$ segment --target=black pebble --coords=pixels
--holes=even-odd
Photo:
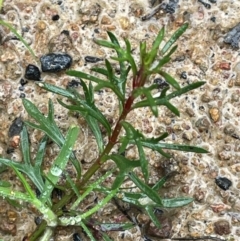
[[[215,182],[221,189],[225,190],[225,191],[229,189],[229,188],[232,184],[232,183],[228,178],[224,177],[217,177],[216,179],[215,177]]]
[[[187,75],[186,71],[183,71],[180,76],[180,78],[185,79],[187,79]]]
[[[95,63],[101,61],[102,61],[102,59],[97,57],[91,56],[86,56],[85,59],[86,62]]]
[[[197,1],[203,4],[205,8],[210,9],[211,7],[211,5],[201,0],[199,0]]]
[[[168,87],[169,87],[169,85],[164,79],[160,78],[156,78],[154,81],[155,84],[158,84],[158,87],[160,90],[165,88]]]
[[[70,67],[72,63],[72,59],[70,55],[63,53],[61,54],[52,53],[45,55],[40,58],[42,69],[43,72],[58,72],[62,70],[66,69]]]
[[[215,23],[216,21],[216,17],[214,16],[210,18],[211,21]]]
[[[25,72],[25,76],[24,76],[26,79],[40,81],[41,74],[39,68],[37,66],[29,64],[26,68]]]
[[[29,82],[27,81],[22,78],[21,77],[20,82],[21,86],[23,86],[27,84]]]
[[[82,85],[81,84],[78,80],[73,80],[75,79],[71,80],[72,81],[68,82],[67,87],[74,88]]]
[[[15,136],[20,135],[20,134],[22,130],[23,125],[23,121],[22,121],[21,117],[16,117],[18,118],[15,118],[10,127],[8,132],[8,136],[11,137]]]
[[[82,241],[82,240],[79,234],[78,233],[74,233],[73,236],[73,241]]]
[[[53,15],[52,18],[53,21],[55,21],[59,20],[60,16],[59,18],[59,15]]]
[[[23,93],[21,93],[20,96],[20,98],[25,98],[27,96]]]
[[[35,217],[35,219],[34,220],[36,225],[40,225],[42,221],[42,218],[40,217]]]

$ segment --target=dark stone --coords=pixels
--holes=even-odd
[[[227,190],[229,189],[232,184],[232,183],[228,178],[224,177],[216,177],[215,179],[215,183],[222,189],[226,191]]]
[[[74,233],[73,236],[73,241],[82,241],[82,240],[79,234],[78,233]]]
[[[211,21],[215,23],[216,21],[216,17],[214,16],[210,18]]]
[[[23,122],[21,118],[22,117],[19,117],[15,118],[10,127],[8,132],[8,136],[11,137],[20,135],[21,132],[23,127]]]
[[[72,59],[70,55],[63,53],[61,54],[52,53],[45,55],[40,58],[42,69],[43,72],[58,72],[62,70],[66,69],[70,67],[72,63]]]
[[[165,88],[169,87],[169,85],[164,79],[160,78],[156,78],[155,80],[154,78],[154,83],[157,84],[158,84],[159,91],[160,90],[161,90]]]
[[[228,44],[231,44],[232,47],[238,49],[239,49],[240,35],[240,23],[238,24],[233,28],[229,31],[224,39],[224,42]]]
[[[177,8],[179,0],[169,0],[169,3],[165,4],[167,3],[163,3],[161,7],[161,9],[166,13],[174,14],[172,13],[174,13],[176,8]]]
[[[74,88],[75,88],[81,85],[81,83],[77,80],[73,80],[75,79],[71,80],[72,81],[68,82],[67,87]]]
[[[97,57],[91,56],[86,56],[85,59],[86,62],[94,63],[104,60],[102,59]]]
[[[220,220],[214,223],[214,230],[216,234],[223,235],[227,235],[231,233],[231,230],[229,222],[226,220]]]
[[[180,78],[185,79],[187,79],[187,75],[186,71],[183,71],[180,76]]]
[[[216,1],[218,0],[209,0],[209,2],[214,3],[218,2]]]
[[[71,33],[67,30],[63,30],[61,33],[61,34],[65,34],[67,36],[71,35],[69,34]]]
[[[40,217],[35,217],[34,221],[36,225],[40,225],[42,221],[42,218]]]
[[[203,4],[205,8],[210,9],[211,7],[211,5],[201,0],[199,0],[197,1]]]
[[[21,77],[20,82],[21,86],[23,86],[27,84],[29,82],[27,81],[22,78]]]
[[[25,98],[27,96],[23,93],[21,93],[20,96],[20,98]]]
[[[32,80],[40,81],[41,74],[39,68],[37,66],[29,64],[26,68],[25,75],[24,77],[27,79]]]
[[[53,15],[52,18],[53,21],[55,21],[59,20],[60,16],[59,18],[59,15]]]

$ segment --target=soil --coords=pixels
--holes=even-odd
[[[210,236],[216,240],[240,241],[240,99],[240,60],[237,29],[233,35],[233,42],[226,40],[227,34],[239,23],[240,1],[234,0],[213,0],[209,1],[185,0],[154,1],[138,0],[95,0],[89,1],[61,0],[5,0],[1,13],[1,19],[12,24],[32,48],[37,56],[37,60],[33,58],[27,49],[7,28],[0,26],[0,147],[0,155],[18,162],[22,159],[18,138],[13,139],[9,132],[10,127],[16,118],[29,119],[20,98],[28,98],[46,115],[48,99],[52,99],[55,105],[55,118],[64,133],[72,123],[81,124],[81,133],[76,146],[76,154],[79,160],[84,160],[83,167],[85,171],[97,156],[97,147],[93,136],[81,119],[68,115],[68,111],[59,105],[54,94],[45,91],[35,85],[35,80],[26,80],[25,75],[26,67],[31,64],[41,69],[40,57],[51,52],[68,53],[72,58],[72,69],[89,72],[92,67],[102,63],[101,61],[112,55],[111,50],[100,47],[93,42],[94,38],[107,39],[107,31],[111,31],[121,39],[120,43],[124,45],[123,38],[128,38],[132,44],[133,54],[138,57],[139,42],[147,41],[149,47],[163,25],[166,29],[166,39],[185,22],[189,22],[189,28],[178,41],[178,48],[171,62],[165,67],[166,71],[178,80],[181,86],[201,80],[206,81],[205,85],[172,101],[182,114],[178,118],[162,107],[158,119],[147,109],[138,110],[129,115],[129,121],[149,137],[157,136],[164,131],[171,133],[166,141],[194,145],[208,149],[210,153],[202,155],[190,153],[174,152],[171,160],[163,159],[160,154],[147,151],[147,155],[151,168],[150,183],[155,183],[165,169],[177,172],[166,184],[162,193],[163,197],[172,197],[187,196],[196,198],[192,204],[177,210],[165,210],[166,215],[160,217],[164,226],[161,231],[150,228],[144,235],[139,226],[127,231],[111,232],[112,240],[147,240],[148,235],[152,237],[157,233],[164,233],[162,237],[166,240],[188,237],[197,238],[202,236],[205,241]],[[32,208],[13,208],[5,200],[0,199],[0,240],[9,241],[20,241],[35,229],[37,215]],[[106,90],[95,94],[95,99],[103,113],[115,124],[117,116],[117,100],[113,93]],[[77,82],[62,71],[54,73],[41,73],[40,80],[63,87]],[[75,233],[79,232],[82,240],[88,240],[78,228],[60,228],[53,240],[79,240]],[[111,203],[95,216],[100,219],[110,221],[121,217],[115,203]],[[33,156],[42,134],[36,130],[29,130]],[[9,180],[16,188],[21,185],[11,170],[0,173],[2,180]],[[45,168],[49,167],[52,159],[56,157],[58,148],[53,145],[48,148],[48,155],[44,161]],[[138,210],[131,209],[131,214],[143,222],[147,218]],[[133,148],[126,151],[126,157],[135,158],[137,153]],[[103,171],[113,166],[109,161]],[[150,81],[160,77],[156,75]],[[88,204],[89,205],[94,201],[93,197]]]

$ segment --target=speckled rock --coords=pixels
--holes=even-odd
[[[70,67],[72,63],[72,59],[70,55],[62,53],[51,53],[46,55],[45,55],[40,58],[42,69],[43,72],[58,72],[62,70],[66,69]]]

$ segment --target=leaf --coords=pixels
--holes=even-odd
[[[147,185],[142,181],[133,173],[129,173],[128,175],[129,177],[135,184],[146,196],[152,200],[157,204],[161,206],[162,206],[162,200],[159,196],[157,192],[156,192]]]
[[[66,97],[73,100],[75,99],[75,95],[68,90],[58,87],[54,85],[49,84],[45,82],[40,82],[42,83],[37,83],[38,86],[44,89],[53,93],[58,94],[62,96]]]
[[[159,32],[153,44],[151,51],[146,55],[146,60],[145,58],[144,62],[146,66],[150,66],[152,64],[156,57],[158,52],[159,47],[164,37],[165,33],[165,29],[163,27]]]
[[[163,71],[159,71],[158,73],[164,77],[167,83],[168,83],[175,88],[175,89],[180,90],[181,88],[175,79],[168,74]]]
[[[0,20],[0,24],[4,26],[5,26],[10,29],[10,31],[16,35],[28,50],[37,62],[36,54],[35,56],[34,52],[24,39],[17,31],[12,25],[2,20]]]
[[[161,225],[158,219],[154,213],[154,207],[152,206],[146,206],[145,209],[147,213],[156,227],[159,228],[161,228]]]
[[[148,162],[145,156],[145,155],[141,142],[142,137],[143,139],[143,135],[136,130],[134,128],[130,123],[123,121],[122,120],[121,124],[124,128],[126,132],[126,136],[122,138],[121,137],[121,141],[125,141],[123,140],[126,139],[132,142],[132,144],[136,144],[136,146],[137,146],[140,159],[141,168],[145,181],[147,182],[149,178],[148,166]]]
[[[188,27],[188,23],[183,24],[178,30],[177,28],[177,30],[171,37],[168,41],[164,46],[161,51],[162,54],[164,55],[169,49],[177,40],[186,30]]]
[[[194,199],[193,198],[183,197],[177,197],[179,198],[166,199],[162,199],[163,207],[169,208],[173,208],[180,207],[190,204]]]
[[[48,102],[49,108],[48,117],[46,117],[39,111],[35,105],[28,100],[26,99],[22,99],[22,102],[27,112],[39,125],[26,121],[25,123],[30,126],[34,128],[38,129],[42,131],[47,135],[48,135],[50,139],[54,141],[61,148],[65,140],[62,134],[56,124],[54,120],[54,113],[53,104],[51,100],[49,98],[49,104]],[[71,161],[73,164],[77,172],[79,178],[81,175],[81,168],[80,164],[76,158],[75,157],[73,153],[72,153],[71,157]]]
[[[177,108],[170,103],[169,101],[165,101],[164,105],[171,111],[175,114],[175,115],[180,116],[180,114]]]
[[[97,223],[97,224],[100,228],[100,230],[104,232],[115,231],[124,231],[132,228],[136,225],[132,223]]]
[[[31,198],[35,198],[35,195],[30,186],[25,178],[17,169],[18,168],[15,168],[12,164],[11,167],[14,171],[20,180],[28,194]]]
[[[67,70],[66,73],[71,76],[75,76],[76,77],[85,79],[90,80],[98,84],[96,88],[95,86],[95,90],[99,90],[103,88],[110,88],[118,97],[121,101],[124,101],[124,97],[122,93],[120,92],[118,88],[111,83],[108,83],[110,82],[98,78],[89,74],[79,71],[71,70]]]
[[[72,149],[79,133],[79,128],[74,126],[71,126],[66,136],[66,139],[57,157],[54,161],[49,171],[46,176],[46,181],[44,187],[44,191],[39,199],[44,203],[49,199],[51,194],[54,187],[60,179],[63,172],[72,153]]]
[[[161,94],[160,97],[156,97],[154,98],[156,106],[163,105],[166,103],[166,99],[167,101],[178,96],[180,96],[185,93],[197,88],[205,84],[207,82],[198,81],[200,82],[198,82],[191,84],[188,85],[165,96],[166,92],[169,89],[167,88],[166,88],[162,91],[164,91],[164,94]],[[147,100],[143,100],[136,103],[132,108],[132,109],[141,108],[139,107],[144,107],[148,106],[148,102]]]

